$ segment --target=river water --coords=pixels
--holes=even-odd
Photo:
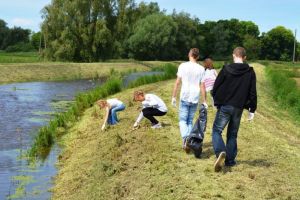
[[[74,98],[77,93],[92,89],[97,85],[101,85],[101,81],[87,80],[77,80],[75,81],[45,82],[17,83],[4,85],[0,85],[0,199],[38,199],[36,200],[50,199],[51,195],[50,189],[52,185],[52,178],[56,175],[57,171],[55,164],[60,151],[59,147],[54,146],[47,158],[43,161],[38,162],[33,166],[29,165],[27,161],[23,156],[30,147],[33,138],[41,126],[47,125],[54,113],[63,111]],[[132,74],[124,78],[123,84],[127,85],[132,81],[141,76],[156,74],[162,72],[142,72]]]

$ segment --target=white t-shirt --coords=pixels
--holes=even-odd
[[[196,63],[192,62],[187,62],[180,64],[177,74],[177,75],[180,79],[181,77],[182,84],[180,96],[180,99],[187,102],[193,103],[197,103],[199,102],[200,92],[200,84],[205,72],[205,71],[204,67]]]
[[[112,98],[114,99],[107,99],[107,103],[113,108],[119,106],[123,104],[123,102],[122,102],[116,98]]]
[[[162,99],[157,96],[153,94],[145,94],[145,99],[142,103],[142,104],[145,109],[147,107],[151,107],[156,108],[162,112],[167,112],[167,108],[165,103],[164,103]]]
[[[216,79],[217,76],[216,75],[217,73],[215,69],[206,69],[205,72],[205,74],[202,80],[200,81],[205,84],[206,91],[211,91],[213,89],[214,83]]]

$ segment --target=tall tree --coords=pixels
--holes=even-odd
[[[182,12],[178,13],[177,14],[175,10],[172,15],[173,20],[175,21],[178,27],[178,30],[176,36],[176,43],[174,47],[173,59],[181,59],[179,60],[187,59],[187,55],[190,48],[194,47],[198,47],[198,49],[204,40],[204,37],[201,35],[199,27],[200,22],[198,18],[191,18],[191,16],[187,13]]]
[[[8,34],[9,30],[8,26],[7,28],[7,23],[3,20],[0,19],[0,49],[5,49],[4,46],[4,41]]]
[[[294,40],[294,36],[292,31],[287,29],[283,26],[279,26],[274,28],[262,36],[262,52],[261,50],[262,55],[261,55],[263,59],[279,60],[283,60],[287,61],[292,59]]]
[[[155,14],[147,16],[146,18],[140,20],[136,25],[134,31],[135,33],[129,38],[128,42],[130,50],[130,56],[136,59],[145,60],[167,60],[172,58],[172,56],[176,42],[176,36],[178,28],[176,24],[170,16],[166,16],[162,14]]]
[[[53,0],[51,5],[47,6],[44,10],[44,21],[42,27],[42,31],[45,36],[46,44],[46,48],[45,52],[46,56],[55,60],[63,60],[86,61],[90,62],[108,58],[112,56],[114,41],[114,33],[116,29],[117,16],[118,12],[118,2],[115,0],[72,0]],[[127,4],[129,1],[125,1]]]
[[[20,27],[13,27],[13,28],[8,30],[6,33],[7,33],[6,38],[5,36],[2,44],[2,48],[5,49],[10,46],[13,46],[19,43],[29,43],[29,39],[31,31],[28,29],[23,29]]]
[[[254,36],[252,35],[246,35],[244,36],[243,47],[246,49],[247,53],[247,58],[251,60],[254,60],[259,58],[261,51],[261,41]]]

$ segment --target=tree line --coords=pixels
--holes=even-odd
[[[199,18],[193,17],[189,14],[184,12],[177,12],[174,10],[172,14],[168,14],[163,10],[154,2],[148,3],[142,2],[138,4],[133,0],[54,0],[42,10],[43,22],[41,26],[41,33],[37,33],[35,37],[40,39],[34,41],[43,47],[43,56],[50,60],[59,61],[92,62],[102,61],[107,59],[130,58],[140,60],[179,60],[186,59],[188,50],[192,47],[199,47],[202,57],[211,57],[217,60],[223,60],[229,58],[234,47],[239,46],[243,46],[248,50],[248,59],[264,59],[289,61],[292,59],[294,40],[294,36],[292,31],[282,26],[276,27],[266,33],[260,33],[258,26],[254,22],[248,21],[241,21],[237,19],[201,22]],[[0,24],[0,48],[5,49],[8,45],[1,46],[1,22]],[[297,49],[297,57],[299,60],[300,54],[300,46],[298,42]]]
[[[0,50],[4,50],[7,52],[22,52],[35,51],[39,49],[41,41],[40,42],[41,36],[41,32],[39,32],[35,33],[28,29],[24,29],[20,27],[17,27],[9,28],[4,20],[0,19]]]

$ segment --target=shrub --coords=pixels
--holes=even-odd
[[[294,75],[293,71],[281,70],[275,68],[270,67],[266,68],[267,76],[267,77],[271,85],[274,94],[274,98],[279,102],[291,110],[291,112],[295,114],[296,116],[300,117],[300,91],[295,80],[293,79]]]
[[[29,43],[19,42],[21,43],[14,44],[16,45],[9,46],[6,48],[6,52],[26,52],[35,51],[34,47]]]

